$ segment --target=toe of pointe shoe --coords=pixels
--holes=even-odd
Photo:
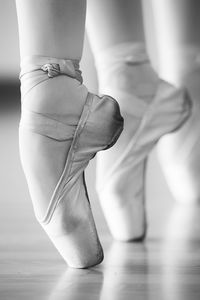
[[[133,236],[115,236],[115,237],[113,236],[115,240],[123,243],[139,243],[144,241],[146,237],[146,231],[144,231],[144,232],[139,235],[140,234]]]
[[[89,268],[96,265],[100,264],[103,260],[104,256],[102,247],[94,229],[95,228],[89,228],[88,223],[86,227],[83,225],[78,228],[73,230],[71,233],[67,233],[60,235],[59,234],[53,223],[54,229],[54,233],[52,228],[47,228],[43,227],[54,245],[62,257],[69,267],[73,268],[82,269]],[[62,232],[66,231],[65,230],[62,224]],[[55,231],[57,231],[56,236],[54,234]]]
[[[128,236],[122,240],[120,241],[124,242],[129,243],[135,242],[133,243],[142,242],[145,240],[147,232],[147,226],[145,225],[140,232],[138,232],[131,236]]]
[[[96,266],[102,262],[104,258],[104,255],[103,250],[101,246],[98,246],[96,250],[95,246],[94,249],[89,249],[87,252],[83,250],[84,251],[81,251],[80,255],[75,253],[77,251],[74,251],[74,256],[69,262],[69,255],[67,255],[66,259],[65,259],[65,255],[66,255],[63,250],[64,250],[62,247],[61,252],[58,248],[59,244],[57,240],[57,244],[56,247],[62,256],[65,260],[68,266],[71,268],[80,269],[85,269]]]
[[[68,265],[70,268],[81,269],[87,269],[95,266],[101,264],[102,260],[103,261],[104,258],[103,249],[99,254],[94,256],[95,257],[90,257],[83,260],[84,259],[77,260],[76,262],[68,264]]]
[[[104,200],[101,193],[101,205],[108,227],[113,238],[118,241],[123,242],[138,242],[144,240],[146,236],[147,228],[146,215],[145,208],[143,203],[138,201],[134,201],[134,199],[126,204],[119,200],[116,194],[112,197],[110,192],[106,198],[104,193]],[[125,199],[125,198],[120,196],[120,199]]]
[[[61,196],[62,200],[58,203],[49,220],[47,214],[46,223],[44,220],[41,225],[48,235],[56,248],[67,264],[69,266],[73,268],[88,268],[101,263],[104,256],[102,247],[100,242],[98,236],[92,213],[89,201],[86,187],[83,174],[74,183],[70,190],[62,190]]]
[[[112,233],[113,238],[117,241],[125,243],[142,242],[146,237],[146,226],[137,231],[128,232],[124,232],[120,234],[114,233]]]

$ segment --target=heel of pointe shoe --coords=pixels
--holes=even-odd
[[[127,208],[122,208],[120,212],[116,210],[116,213],[113,213],[113,218],[115,218],[115,222],[109,218],[109,219],[108,223],[111,234],[115,240],[126,243],[133,242],[141,242],[145,239],[147,232],[146,214],[145,211],[144,207],[140,208],[138,208],[136,203],[136,205],[134,205],[135,215],[135,217],[131,210],[129,212]],[[139,222],[134,219],[136,217]]]
[[[115,99],[110,96],[106,95],[104,95],[103,94],[102,99],[106,99],[108,106],[107,110],[108,112],[108,116],[110,115],[109,120],[110,118],[110,126],[109,130],[112,135],[111,141],[109,142],[107,146],[104,150],[111,148],[117,141],[122,132],[124,128],[124,120],[122,116],[121,116],[119,104]]]
[[[119,105],[117,101],[113,98],[107,95],[103,95],[102,97],[89,93],[88,98],[90,102],[90,112],[88,116],[87,122],[85,124],[80,136],[80,143],[82,143],[86,152],[90,153],[89,159],[93,158],[98,151],[105,150],[111,147],[115,144],[123,130],[124,123],[124,119],[121,115]]]
[[[188,92],[186,88],[182,87],[183,88],[177,88],[173,85],[161,79],[155,98],[154,103],[156,109],[157,106],[157,110],[162,116],[162,120],[164,132],[161,134],[169,133],[173,132],[177,130],[187,121],[191,114],[192,110],[192,101]]]
[[[101,205],[111,234],[114,239],[121,242],[139,242],[144,240],[146,236],[147,231],[146,214],[145,209],[140,203],[135,203],[134,199],[131,200],[134,202],[134,208],[130,206],[130,207],[123,206],[119,208],[111,210],[113,211],[108,213],[108,208],[104,209],[102,204]],[[113,196],[110,192],[107,196],[103,194],[100,196],[110,201]],[[119,194],[114,196],[114,201],[116,201],[116,198],[121,196]],[[138,198],[137,201],[138,202]]]

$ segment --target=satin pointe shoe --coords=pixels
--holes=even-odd
[[[151,66],[143,45],[139,44],[126,43],[114,47],[100,54],[96,61],[97,69],[99,80],[99,88],[100,92],[109,94],[113,96],[118,100],[124,120],[124,130],[117,144],[105,154],[99,154],[97,164],[97,189],[100,201],[108,226],[113,237],[118,240],[123,241],[140,241],[145,237],[146,233],[147,225],[145,205],[145,178],[148,155],[159,139],[165,134],[176,130],[188,119],[190,112],[191,102],[185,89],[178,89],[171,84],[159,78]]]
[[[20,74],[21,82],[22,108],[19,129],[19,136],[20,154],[23,168],[27,181],[36,217],[39,222],[63,258],[70,267],[79,268],[87,268],[100,263],[103,259],[103,251],[97,233],[88,196],[84,175],[84,171],[91,159],[95,156],[96,152],[111,147],[117,140],[123,128],[123,119],[120,114],[119,106],[115,99],[108,96],[99,96],[89,93],[87,89],[82,83],[82,78],[78,61],[39,56],[29,56],[22,61]]]

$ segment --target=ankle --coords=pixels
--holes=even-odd
[[[57,116],[63,118],[67,115],[80,115],[88,93],[87,89],[84,85],[80,85],[78,81],[74,79],[70,78],[66,76],[59,76],[54,78],[47,80],[39,84],[32,89],[22,100],[22,105],[28,109],[35,112],[40,113]]]
[[[143,43],[127,43],[123,44],[116,45],[116,46],[101,53],[96,59],[96,63],[99,81],[99,88],[101,93],[105,93],[110,94],[120,101],[120,105],[123,105],[124,99],[131,98],[131,99],[135,96],[142,99],[147,102],[151,101],[156,92],[158,85],[159,81],[159,77],[152,67],[146,51],[145,47]]]
[[[51,115],[65,116],[70,114],[75,115],[80,115],[88,93],[87,89],[82,83],[81,71],[79,69],[79,62],[70,60],[39,56],[31,56],[24,59],[21,64],[22,70],[20,76],[21,82],[22,104],[24,106],[28,109],[35,112]]]

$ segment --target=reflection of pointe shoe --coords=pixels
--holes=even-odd
[[[200,132],[200,103],[199,99],[200,89],[200,67],[194,65],[192,71],[184,69],[185,75],[183,79],[191,95],[193,102],[193,108],[191,116],[187,122],[179,130],[172,134],[168,135],[161,140],[158,145],[158,155],[160,164],[171,192],[175,200],[181,203],[187,203],[189,204],[200,203],[200,138],[199,140]]]
[[[100,85],[100,92],[112,95],[119,101],[120,106],[124,119],[124,130],[117,144],[106,153],[98,155],[97,176],[97,189],[104,214],[113,237],[119,240],[124,241],[140,240],[144,238],[146,232],[145,199],[145,189],[144,184],[145,178],[147,157],[153,147],[162,135],[175,130],[180,127],[189,116],[191,103],[185,90],[176,88],[172,85],[158,78],[150,65],[143,45],[123,44],[115,47],[100,55],[97,61],[97,67]]]
[[[147,299],[140,296],[144,294],[144,287],[148,285],[149,278],[148,277],[149,270],[148,269],[148,257],[146,248],[145,243],[123,243],[115,241],[111,246],[106,252],[104,264],[104,281],[101,294],[100,300],[105,300],[138,299]],[[139,288],[138,281],[142,282],[142,284]]]
[[[103,272],[100,270],[94,268],[89,270],[67,268],[66,272],[60,277],[56,285],[51,284],[52,288],[47,298],[49,300],[67,300],[65,299],[73,300],[77,300],[82,299],[80,300],[98,299],[93,295],[100,295],[103,281]]]
[[[81,84],[82,80],[77,62],[40,56],[29,57],[23,62],[21,75],[22,87],[22,111],[19,134],[21,159],[28,184],[36,216],[38,220],[54,244],[69,266],[77,268],[86,268],[100,263],[103,258],[103,252],[98,237],[89,201],[84,176],[84,171],[90,160],[95,156],[96,152],[110,147],[115,143],[123,128],[123,119],[120,114],[119,107],[116,101],[108,96],[99,97],[88,92],[85,86]],[[78,99],[68,99],[74,89],[84,94],[81,114],[77,116]],[[42,95],[42,102],[37,102]]]

